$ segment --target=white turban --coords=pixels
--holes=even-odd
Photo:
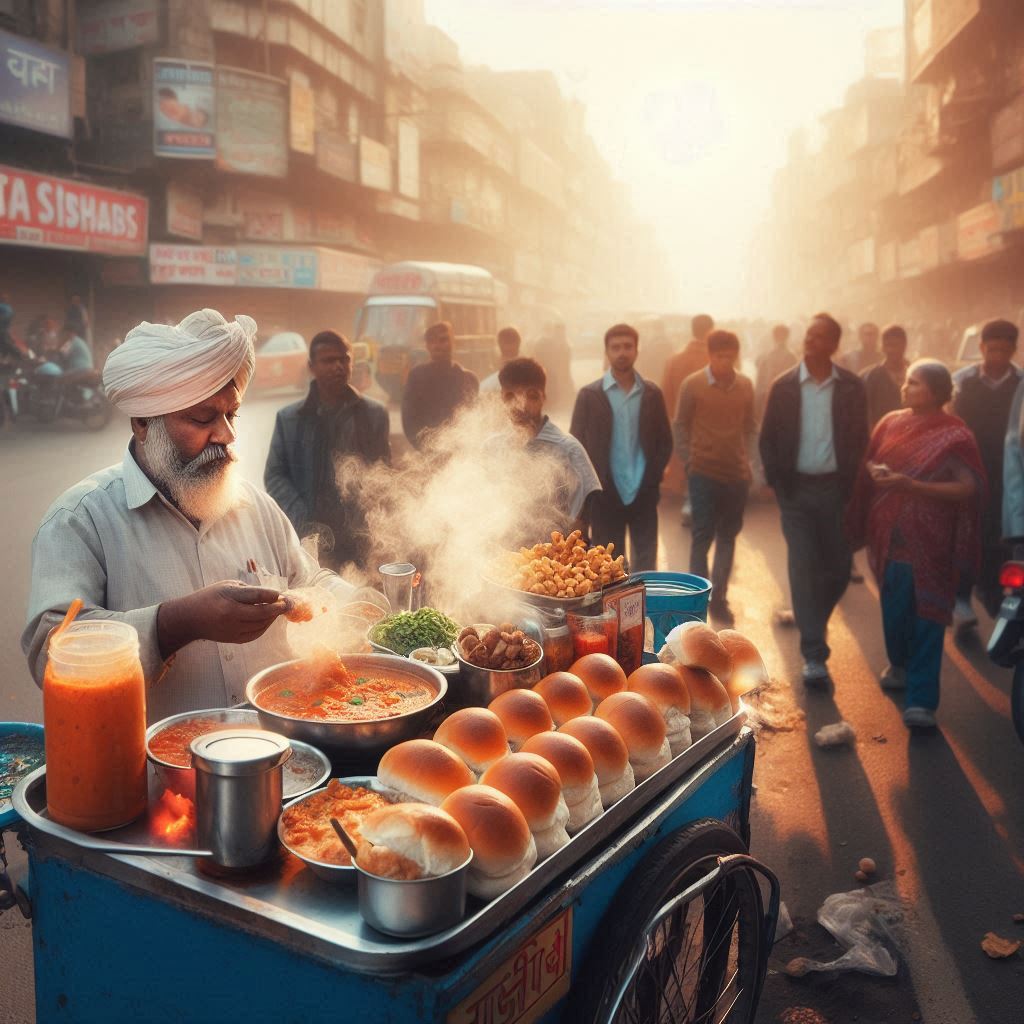
[[[251,317],[240,315],[231,323],[215,310],[203,309],[190,314],[175,327],[143,322],[128,333],[123,343],[108,355],[103,372],[103,387],[110,402],[126,415],[137,417],[159,416],[186,409],[212,396],[233,380],[240,394],[245,391],[255,367],[254,340],[258,327]]]

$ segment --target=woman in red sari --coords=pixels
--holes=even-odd
[[[880,587],[883,627],[890,664],[879,680],[884,689],[906,689],[904,722],[911,727],[934,727],[938,697],[944,628],[950,623],[959,579],[975,567],[980,555],[979,520],[987,484],[976,441],[963,421],[942,411],[952,392],[952,380],[944,363],[924,358],[910,366],[902,391],[904,408],[878,421],[848,509],[847,527],[855,550],[866,545],[871,567]]]

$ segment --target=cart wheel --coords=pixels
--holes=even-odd
[[[596,933],[598,939],[578,978],[580,996],[569,1019],[594,1024],[750,1024],[754,1018],[777,916],[778,884],[773,875],[748,856],[739,835],[720,822],[706,819],[691,824],[663,841],[630,877],[637,881],[621,888]],[[770,889],[769,907],[766,913],[758,875],[766,880]]]

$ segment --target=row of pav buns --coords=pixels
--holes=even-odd
[[[439,808],[460,825],[474,854],[466,879],[469,893],[487,900],[508,890],[605,810],[693,743],[732,717],[739,700],[704,664],[647,664],[628,676],[608,654],[589,654],[575,662],[568,672],[551,673],[530,689],[513,689],[497,697],[488,708],[465,708],[443,720],[431,740],[419,739],[400,743],[385,753],[378,766],[379,781],[408,799]],[[747,690],[754,675],[764,676],[763,662],[751,643],[735,631],[720,639],[708,626],[690,637],[694,660],[714,665],[730,681],[742,674]],[[430,855],[417,856],[413,840],[402,851],[414,861],[427,860]],[[453,863],[463,848],[455,844],[446,863]]]

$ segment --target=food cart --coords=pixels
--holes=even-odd
[[[641,783],[503,894],[487,902],[471,898],[463,921],[445,931],[417,939],[393,939],[372,930],[359,915],[355,887],[328,883],[288,855],[246,874],[214,873],[200,857],[147,849],[144,833],[79,833],[49,820],[45,808],[45,767],[22,780],[13,797],[29,858],[37,1021],[304,1021],[325,1019],[482,1024],[551,1021],[752,1021],[778,913],[778,884],[770,872],[746,855],[755,743],[743,709]]]

